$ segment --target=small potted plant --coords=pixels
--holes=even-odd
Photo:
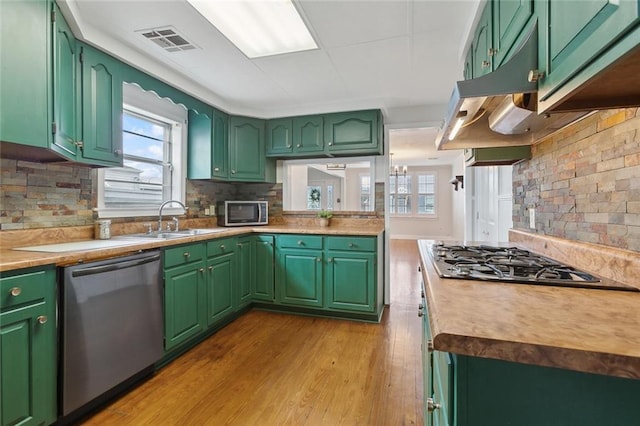
[[[318,211],[317,216],[319,218],[319,222],[321,227],[328,227],[330,224],[330,219],[331,219],[333,215],[331,211],[327,210],[322,210]]]

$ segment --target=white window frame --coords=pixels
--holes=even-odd
[[[173,103],[169,100],[160,98],[152,92],[146,92],[135,85],[125,83],[123,109],[159,121],[169,123],[171,127],[171,142],[172,185],[169,199],[181,201],[185,205],[186,195],[186,176],[187,110],[182,106]],[[103,218],[157,216],[160,205],[156,206],[129,208],[113,208],[105,207],[104,198],[104,169],[98,169],[97,204],[98,217]],[[163,214],[183,215],[183,209],[175,204],[169,204],[163,210]]]
[[[411,199],[411,212],[407,214],[390,213],[390,217],[399,218],[426,219],[437,219],[438,215],[438,209],[439,199],[438,194],[439,190],[438,185],[438,171],[418,170],[413,171],[408,171],[406,175],[411,177],[411,193],[409,194]],[[418,175],[434,175],[434,213],[418,213],[418,196],[422,194],[419,193],[419,182]],[[394,174],[389,177],[390,186],[392,180],[396,178]],[[389,197],[393,195],[389,188]],[[388,209],[391,210],[391,204]],[[396,191],[397,189],[397,181],[396,183]]]

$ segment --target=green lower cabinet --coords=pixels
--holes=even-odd
[[[210,326],[218,322],[234,311],[234,306],[233,295],[235,283],[236,268],[235,263],[235,253],[229,253],[211,258],[207,262],[207,277],[206,281],[207,293],[207,325]]]
[[[256,261],[255,252],[255,247],[256,241],[254,236],[246,236],[238,239],[236,254],[237,262],[237,284],[234,286],[235,292],[234,296],[235,300],[235,308],[239,309],[248,305],[252,300],[252,290],[256,276],[256,270],[255,265]]]
[[[17,271],[0,274],[1,301],[0,330],[0,420],[2,425],[31,425],[52,424],[56,419],[57,336],[56,323],[56,280],[54,267],[43,270]]]
[[[327,255],[325,281],[326,307],[330,309],[371,312],[375,311],[375,255],[371,253],[359,253],[328,250]]]
[[[176,347],[201,333],[206,327],[205,311],[203,303],[206,299],[205,275],[203,262],[196,262],[168,269],[164,271],[165,299],[165,350],[167,351]]]
[[[323,253],[321,250],[305,249],[291,249],[285,248],[279,249],[278,258],[278,266],[276,271],[277,291],[277,299],[279,303],[287,305],[314,307],[323,307]]]
[[[274,302],[274,236],[270,235],[257,235],[253,237],[254,239],[254,260],[253,264],[254,274],[254,278],[251,285],[251,291],[253,300],[259,301]]]

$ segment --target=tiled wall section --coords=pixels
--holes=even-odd
[[[93,223],[92,200],[92,170],[88,168],[57,165],[50,165],[5,159],[0,159],[0,229],[20,229],[67,226],[85,225]]]
[[[514,215],[514,228],[529,230],[529,207],[535,207],[535,232],[585,242],[597,243],[636,251],[640,251],[640,108],[601,111],[565,129],[534,146],[531,160],[514,165],[513,173]]]

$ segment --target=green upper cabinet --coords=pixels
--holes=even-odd
[[[463,78],[466,80],[472,79],[473,77],[473,49],[471,45],[470,47],[467,51],[464,64],[463,74]]]
[[[0,406],[0,421],[2,425],[33,425],[52,424],[56,419],[57,336],[56,323],[56,280],[55,267],[27,271],[14,271],[0,274]]]
[[[323,116],[303,116],[293,118],[293,146],[294,152],[304,154],[320,154],[324,152],[323,123]]]
[[[544,74],[538,83],[539,110],[543,111],[551,107],[568,92],[577,88],[587,78],[592,77],[594,73],[612,63],[629,50],[638,46],[639,30],[621,40],[625,32],[638,24],[640,13],[640,0],[585,0],[583,1],[560,1],[536,2],[536,8],[540,3],[540,20],[547,31],[539,31],[539,68]],[[591,66],[594,61],[598,61],[587,74],[570,81],[586,67]],[[623,42],[611,49],[612,45],[619,41]]]
[[[265,126],[264,120],[246,117],[236,116],[231,116],[229,120],[229,180],[234,181],[264,181],[265,177]]]
[[[0,1],[0,62],[2,69],[0,73],[0,141],[4,141],[37,147],[47,148],[51,137],[50,96],[51,71],[50,64],[51,17],[50,10],[51,4],[43,1]]]
[[[52,33],[53,49],[53,145],[53,149],[63,155],[75,159],[82,144],[79,139],[80,116],[78,112],[79,98],[79,55],[80,47],[77,43],[73,34],[56,5],[54,4]]]
[[[188,164],[187,171],[189,179],[228,179],[228,116],[214,108],[208,107],[198,111],[189,109],[188,116]]]
[[[324,116],[324,132],[325,152],[330,154],[355,155],[382,154],[383,148],[382,125],[382,118],[379,110],[362,111],[328,114]]]
[[[493,69],[498,68],[505,60],[512,53],[510,49],[514,46],[518,37],[533,14],[533,0],[495,0],[493,3],[493,42],[488,54],[493,56]]]
[[[254,277],[251,290],[253,299],[256,300],[274,302],[274,236],[270,235],[256,235],[254,238],[254,260],[253,265],[254,273]]]
[[[486,5],[476,28],[471,49],[472,49],[473,66],[472,67],[473,79],[487,74],[493,70],[492,65],[492,57],[490,49],[492,49],[492,8],[493,4],[490,0]]]
[[[86,45],[82,45],[80,54],[82,87],[81,95],[82,109],[82,158],[94,164],[121,166],[123,161],[122,140],[122,114],[123,92],[122,81],[119,75],[119,62],[107,55]]]
[[[274,156],[289,154],[293,152],[293,119],[289,118],[267,120],[266,145],[267,143],[267,155]]]

